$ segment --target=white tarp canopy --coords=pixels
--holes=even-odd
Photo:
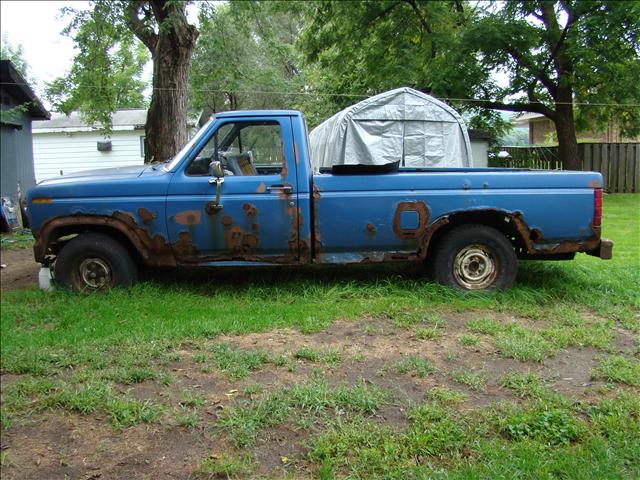
[[[311,159],[314,170],[335,165],[381,165],[399,162],[401,167],[468,167],[472,165],[470,144],[465,124],[461,116],[448,105],[430,96],[407,87],[385,92],[357,103],[337,113],[312,130],[309,136]]]

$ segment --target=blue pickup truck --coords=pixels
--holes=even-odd
[[[420,262],[437,282],[465,290],[505,289],[514,284],[518,259],[569,260],[579,251],[605,259],[611,258],[612,242],[600,237],[602,209],[602,176],[593,172],[532,171],[523,169],[439,169],[417,168],[382,169],[375,166],[345,166],[313,171],[309,161],[307,130],[301,113],[294,111],[242,111],[216,114],[172,160],[140,167],[99,170],[42,181],[28,193],[28,210],[35,240],[35,260],[53,269],[55,283],[82,292],[132,284],[137,280],[140,267],[199,267]]]

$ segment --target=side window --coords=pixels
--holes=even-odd
[[[222,125],[192,161],[186,170],[187,175],[209,175],[209,164],[216,160],[221,161],[227,175],[247,176],[256,175],[277,175],[281,173],[284,161],[282,137],[279,124],[275,122],[235,122]]]

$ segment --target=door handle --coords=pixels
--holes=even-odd
[[[267,192],[274,193],[290,193],[293,191],[293,187],[289,185],[277,184],[267,187]]]

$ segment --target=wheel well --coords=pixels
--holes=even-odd
[[[517,254],[524,255],[527,251],[525,242],[515,224],[512,215],[508,213],[494,210],[482,210],[478,211],[468,211],[451,214],[448,218],[449,222],[437,230],[432,236],[427,249],[427,255],[432,252],[442,238],[449,232],[455,228],[464,225],[474,224],[485,225],[494,228],[504,234],[507,239],[511,242]],[[534,229],[531,233],[531,240],[535,240],[539,233]]]
[[[143,259],[140,253],[128,237],[123,233],[115,228],[107,226],[95,225],[66,225],[58,228],[50,233],[46,250],[49,253],[57,255],[66,242],[78,235],[85,233],[98,233],[106,235],[117,241],[126,248],[134,261],[138,264],[143,264]]]

